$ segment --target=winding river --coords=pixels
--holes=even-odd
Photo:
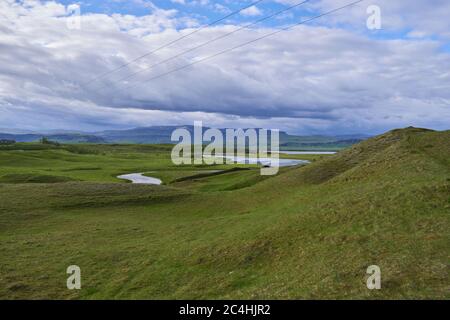
[[[222,156],[223,158],[228,159],[232,159],[235,163],[240,164],[257,164],[265,166],[270,166],[273,160],[274,159],[268,158],[255,158],[239,156]],[[290,159],[278,159],[278,163],[279,167],[293,166],[301,164],[306,164],[310,162],[311,161],[306,160]]]
[[[162,181],[159,179],[152,177],[148,177],[143,175],[143,173],[130,173],[132,174],[128,174],[117,176],[117,178],[121,179],[128,180],[135,184],[140,184],[157,185],[161,185]]]
[[[153,177],[144,176],[143,173],[132,173],[116,176],[120,179],[128,180],[135,184],[159,185],[163,184],[161,180]],[[270,166],[272,162],[272,158],[252,158],[236,156],[233,157],[221,156],[225,158],[233,159],[235,163],[242,164],[258,164],[266,166]],[[301,164],[306,164],[311,162],[307,160],[289,159],[279,159],[278,164],[280,167],[293,166]],[[319,152],[289,151],[280,151],[280,153],[287,154],[326,154],[333,154],[336,152]]]
[[[329,155],[336,154],[336,152],[332,151],[279,151],[279,153],[291,155]]]

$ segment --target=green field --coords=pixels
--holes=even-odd
[[[355,145],[332,156],[306,156],[314,162],[305,166],[282,168],[276,177],[260,176],[257,166],[230,165],[174,166],[170,160],[170,145],[60,145],[19,144],[0,147],[0,297],[7,299],[135,299],[224,299],[383,298],[450,298],[450,133],[409,128],[390,132]],[[117,179],[117,175],[141,171],[163,180],[163,186],[136,185]],[[382,290],[368,290],[366,286],[366,268],[373,264],[381,266]],[[82,290],[68,290],[66,268],[70,265],[81,266]]]

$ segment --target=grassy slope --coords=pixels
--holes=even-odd
[[[0,184],[0,296],[10,298],[360,298],[449,298],[450,162],[450,133],[407,129],[388,133],[355,146],[334,156],[319,160],[305,167],[284,169],[277,177],[258,179],[258,170],[234,172],[193,181],[175,182],[163,187],[140,186],[122,183],[73,182],[50,184]],[[117,156],[105,170],[105,158],[101,162],[102,169],[66,176],[91,181],[109,181],[118,169],[139,167],[133,162]],[[65,267],[75,263],[82,268],[82,290],[76,292],[65,289]],[[365,269],[372,264],[380,265],[382,272],[382,290],[374,292],[365,288]],[[16,159],[15,167],[23,167],[19,172],[27,173],[34,160]],[[144,169],[154,170],[168,165],[153,159]],[[78,165],[92,165],[95,159],[78,158]],[[11,154],[0,159],[4,173],[12,171],[4,164]],[[58,163],[61,155],[48,154]],[[46,165],[41,164],[35,173],[42,173]]]

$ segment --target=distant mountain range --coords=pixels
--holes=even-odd
[[[111,130],[96,132],[85,132],[77,131],[57,130],[38,132],[23,130],[0,129],[0,139],[13,140],[17,142],[34,142],[39,141],[42,137],[46,137],[50,140],[62,143],[96,143],[100,144],[111,143],[155,144],[172,144],[171,135],[174,130],[180,128],[186,128],[193,136],[194,126],[185,125],[187,126],[162,126],[142,127],[125,130]],[[353,135],[325,136],[320,135],[308,136],[301,136],[291,135],[285,132],[280,132],[280,148],[287,150],[335,150],[357,143],[370,137],[370,136],[361,134]],[[220,130],[225,132],[225,128]]]

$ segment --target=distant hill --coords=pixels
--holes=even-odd
[[[173,131],[179,128],[183,128],[189,131],[193,136],[194,127],[190,125],[184,126],[163,126],[141,127],[124,130],[110,130],[90,133],[74,131],[60,130],[56,130],[41,132],[28,132],[17,130],[13,130],[3,129],[6,133],[0,133],[0,139],[5,139],[14,140],[18,142],[33,142],[37,141],[44,136],[50,140],[62,143],[110,143],[133,144],[172,144],[171,137]],[[338,150],[352,145],[370,137],[366,135],[324,136],[317,135],[311,136],[301,136],[291,135],[282,131],[280,133],[280,148],[286,150]],[[224,134],[226,129],[220,129]],[[204,130],[209,129],[205,126]]]
[[[17,142],[34,142],[39,141],[42,137],[46,136],[49,140],[64,143],[108,143],[104,139],[98,136],[86,134],[63,134],[65,133],[57,134],[40,134],[36,133],[30,134],[18,134],[0,133],[0,139],[13,140]]]
[[[141,127],[125,130],[113,130],[98,132],[94,134],[100,137],[111,143],[126,143],[149,144],[162,144],[173,143],[171,140],[171,136],[173,131],[179,128],[184,128],[193,134],[193,126],[155,126],[151,127]]]

